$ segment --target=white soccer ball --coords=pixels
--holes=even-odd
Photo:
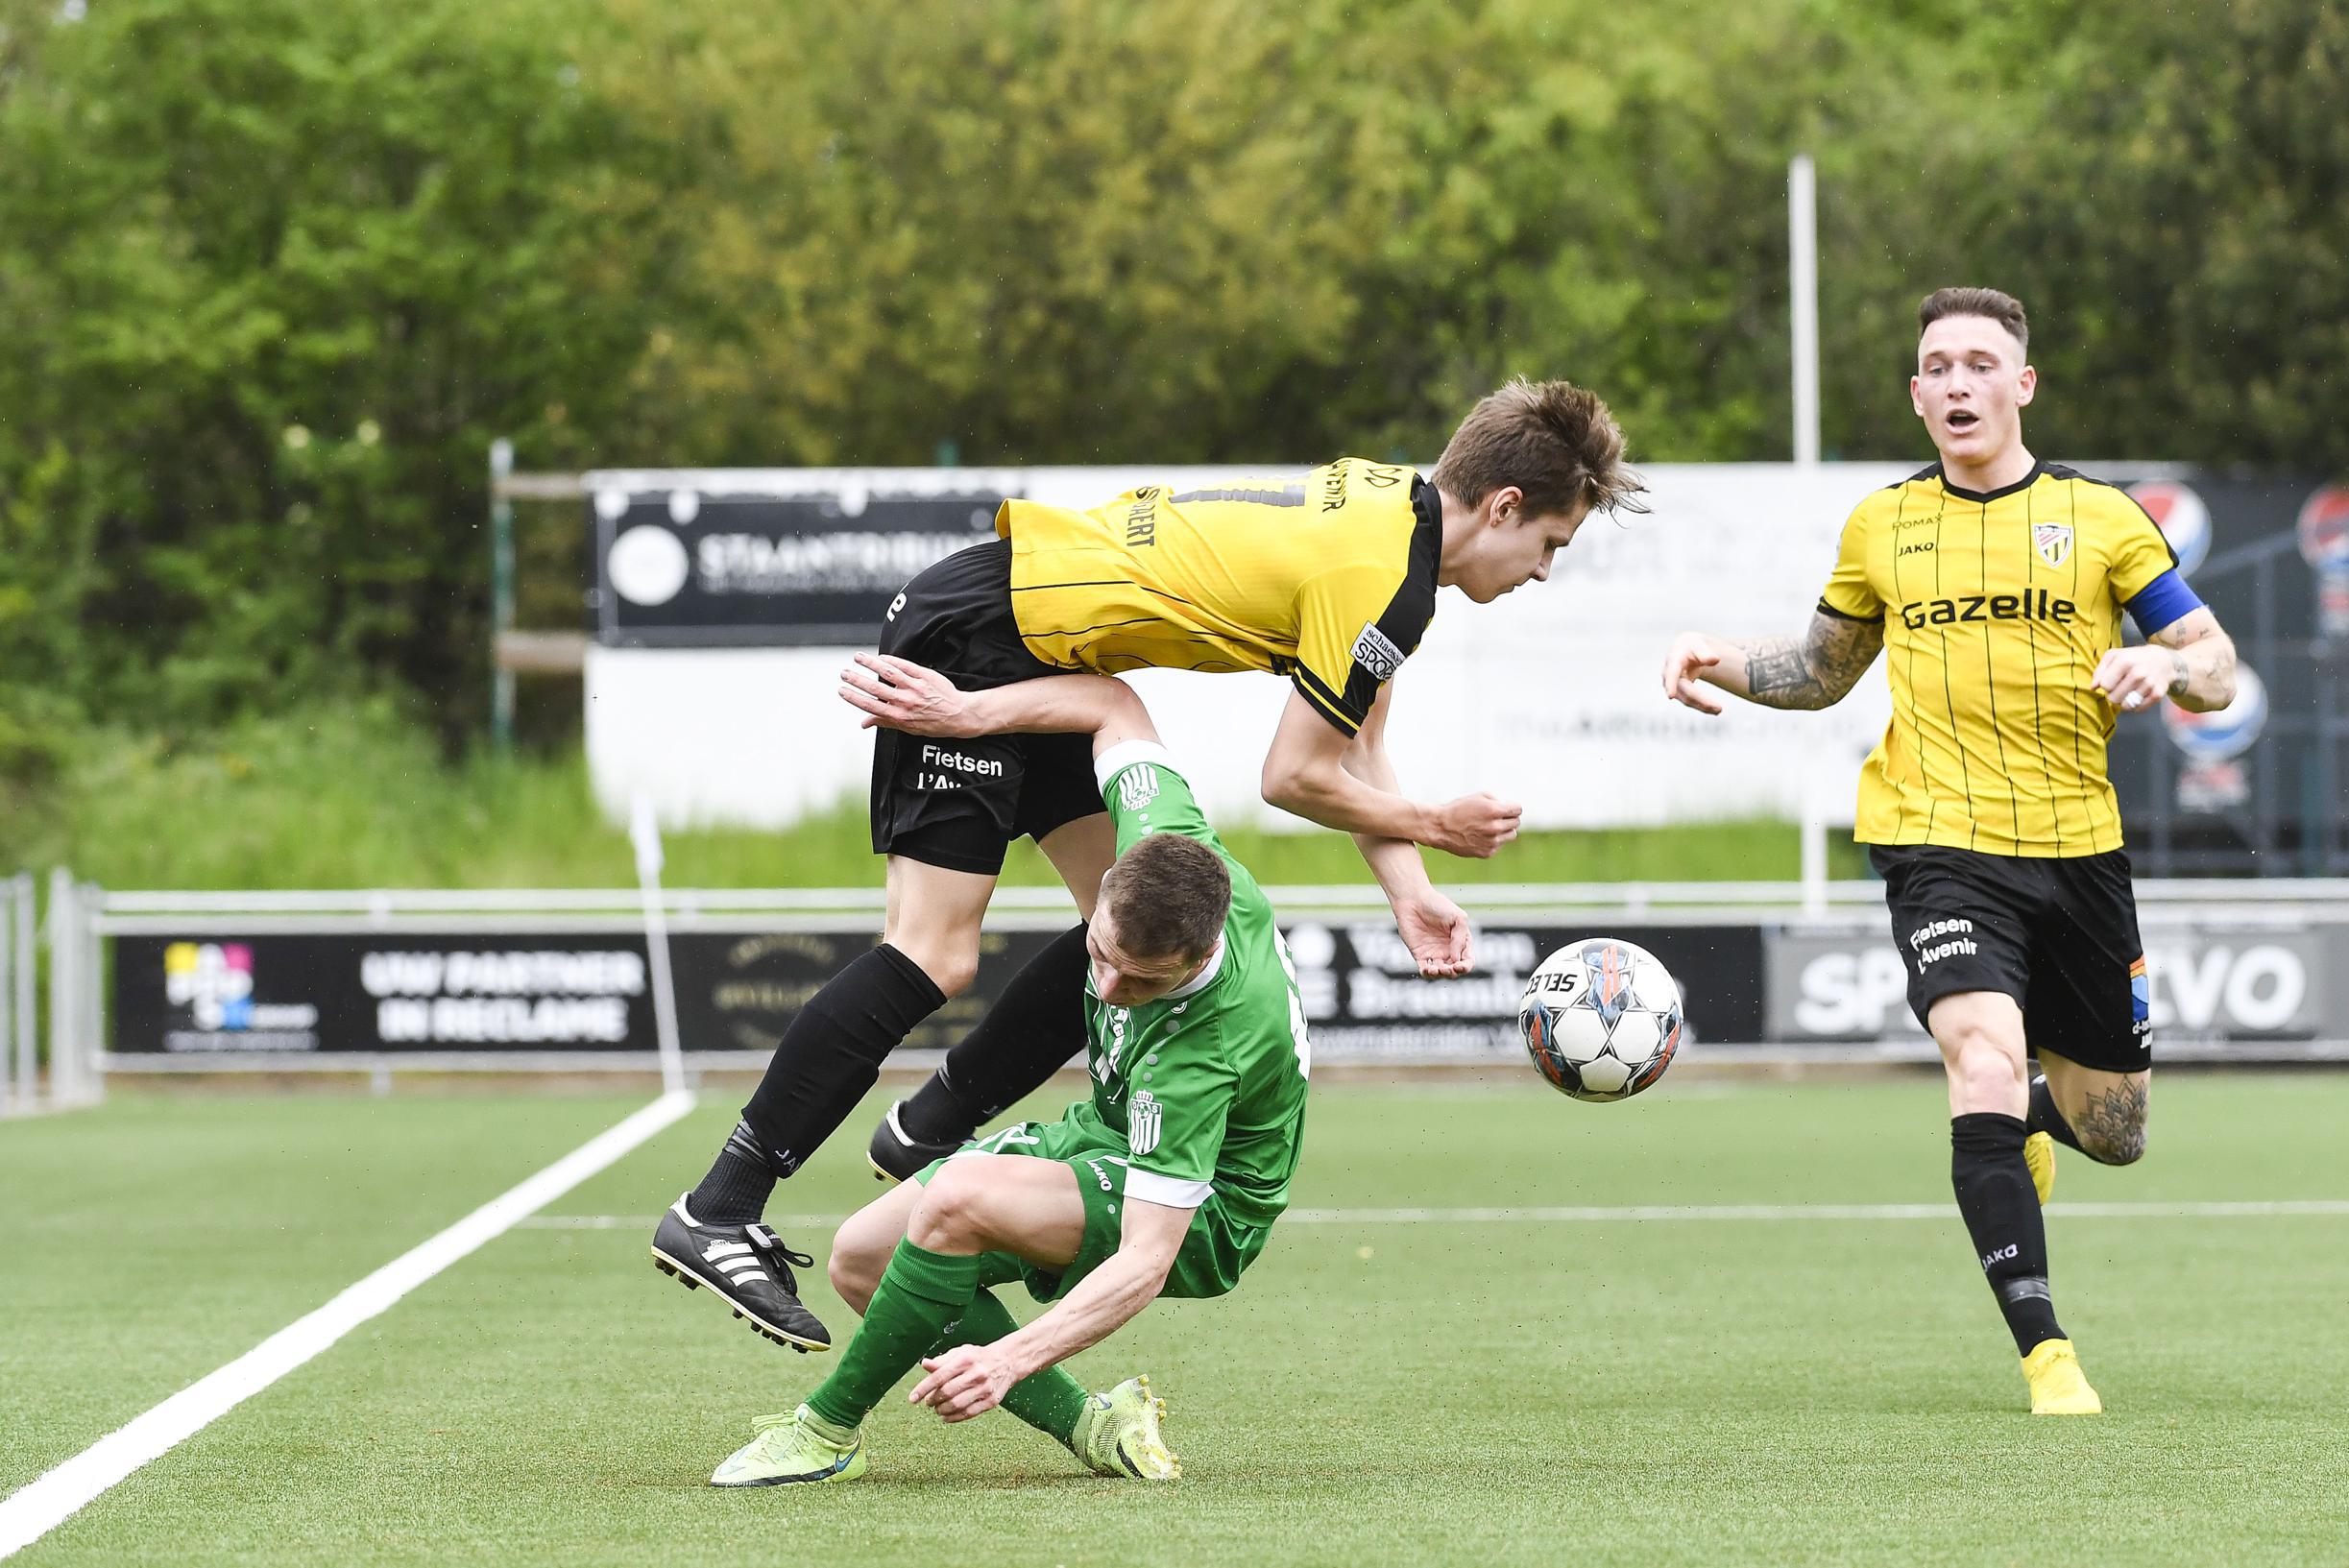
[[[1660,1077],[1681,1042],[1683,1027],[1679,986],[1665,967],[1645,950],[1618,938],[1595,937],[1570,943],[1549,955],[1529,977],[1520,1003],[1520,1025],[1529,1055],[1544,1078],[1562,1093],[1582,1100],[1612,1101],[1639,1093]]]

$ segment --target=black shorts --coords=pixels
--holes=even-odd
[[[2012,997],[2022,1009],[2027,1045],[2093,1069],[2118,1073],[2145,1072],[2151,1065],[2147,981],[2126,856],[2120,851],[2077,857],[2012,857],[1934,846],[1871,846],[1870,858],[1886,881],[1894,940],[1909,968],[1907,1001],[1922,1025],[1936,1000],[1964,991],[1997,991]]]
[[[870,819],[874,850],[950,869],[988,875],[1000,873],[1008,843],[1025,834],[1039,839],[1068,822],[1105,810],[1093,775],[1091,736],[1069,734],[935,740],[881,728],[877,733],[871,785]],[[935,668],[964,689],[985,689],[1063,672],[1029,654],[1019,636],[1010,600],[1011,543],[998,540],[960,550],[919,573],[894,600],[882,628],[879,650]]]

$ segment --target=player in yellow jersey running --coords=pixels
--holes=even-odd
[[[1732,641],[1691,632],[1674,642],[1661,672],[1666,696],[1707,713],[1722,711],[1706,685],[1771,708],[1820,709],[1839,701],[1884,650],[1895,715],[1862,770],[1855,834],[1885,880],[1895,940],[1909,967],[1909,1004],[1936,1040],[1947,1066],[1956,1201],[2021,1354],[2035,1414],[2086,1414],[2102,1409],[2053,1313],[2041,1207],[2053,1184],[2053,1142],[2107,1164],[2131,1164],[2144,1152],[2150,1048],[2145,972],[2106,747],[2118,715],[2171,700],[2195,712],[2225,707],[2234,692],[2234,644],[2184,581],[2159,529],[2124,492],[2034,458],[2023,443],[2020,414],[2037,391],[2022,305],[1993,289],[1944,289],[1924,300],[1912,400],[1941,457],[1933,467],[1863,501],[1845,525],[1838,559],[1805,637]],[[2150,643],[2123,645],[2124,612]]]
[[[1565,383],[1514,382],[1477,403],[1427,476],[1406,466],[1345,458],[1307,471],[1191,490],[1146,484],[1087,512],[1010,500],[998,514],[999,540],[963,550],[917,575],[890,605],[879,651],[933,669],[969,693],[1071,671],[1116,673],[1143,666],[1283,674],[1294,687],[1262,769],[1268,802],[1355,836],[1425,975],[1464,974],[1471,960],[1466,916],[1428,880],[1417,846],[1486,857],[1515,834],[1520,808],[1483,793],[1434,806],[1404,797],[1383,746],[1392,677],[1418,644],[1443,585],[1481,604],[1542,578],[1591,511],[1638,507],[1619,428],[1597,396]],[[666,1217],[652,1247],[661,1267],[716,1294],[768,1336],[803,1348],[826,1348],[830,1335],[797,1299],[793,1254],[758,1221],[776,1183],[805,1162],[875,1081],[880,1064],[914,1026],[973,980],[983,917],[1009,842],[1033,836],[1088,918],[1116,847],[1082,736],[981,734],[917,724],[878,736],[870,805],[873,848],[887,858],[884,943],[847,966],[801,1007],[708,1176]],[[957,1146],[982,1122],[1038,1085],[1082,1046],[1086,929],[1078,925],[1030,960],[932,1080],[891,1110],[870,1145],[875,1168],[901,1179]],[[886,684],[885,663],[846,678]]]

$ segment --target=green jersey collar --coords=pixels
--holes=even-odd
[[[1165,994],[1159,1001],[1180,1001],[1199,993],[1217,978],[1225,956],[1225,939],[1220,935],[1211,953],[1197,976],[1182,985]]]

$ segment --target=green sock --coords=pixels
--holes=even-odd
[[[855,1429],[905,1373],[914,1365],[951,1321],[965,1315],[978,1290],[981,1257],[933,1253],[907,1240],[898,1244],[858,1330],[834,1371],[806,1401],[813,1413],[837,1427]]]
[[[1072,1445],[1078,1422],[1090,1394],[1065,1368],[1054,1364],[1013,1384],[1003,1401],[1003,1408],[1029,1426],[1066,1445]],[[931,1355],[958,1344],[992,1342],[1015,1331],[1019,1324],[994,1293],[981,1290],[957,1322],[950,1325]]]

